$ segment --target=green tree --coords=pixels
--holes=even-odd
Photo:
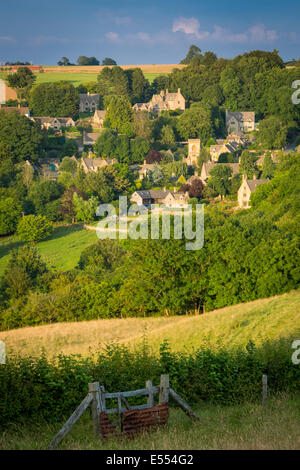
[[[199,138],[205,142],[210,138],[214,136],[214,127],[212,117],[212,111],[208,107],[204,107],[197,103],[195,103],[180,116],[178,120],[178,130],[180,134],[181,138],[187,140],[191,138]]]
[[[102,66],[117,65],[117,62],[111,58],[107,58],[107,57],[103,59],[101,64]]]
[[[19,98],[23,100],[24,99],[28,99],[30,91],[34,84],[36,80],[36,76],[29,68],[25,67],[20,67],[16,73],[10,74],[8,75],[7,80],[10,87],[16,89]]]
[[[34,242],[45,239],[51,234],[53,230],[53,226],[51,222],[49,222],[45,216],[37,215],[38,216],[32,215],[27,215],[22,218],[19,222],[17,227],[17,231],[18,235],[23,241],[30,242]]]
[[[270,152],[266,152],[263,163],[262,172],[262,178],[268,178],[270,179],[274,177],[275,169],[275,163],[274,163]]]
[[[133,163],[141,163],[145,160],[146,156],[150,150],[150,145],[148,141],[142,137],[138,136],[130,141],[131,161]]]
[[[66,81],[57,81],[59,82],[47,83],[43,83],[38,85],[33,88],[30,94],[30,106],[32,113],[36,116],[65,117],[70,117],[75,118],[78,116],[79,108],[79,97],[78,90],[70,83]]]
[[[210,171],[210,177],[208,180],[208,184],[212,186],[215,191],[224,198],[225,195],[230,193],[231,185],[231,179],[233,171],[228,165],[218,164]]]
[[[75,213],[75,216],[77,221],[85,222],[90,222],[94,220],[95,219],[96,211],[97,208],[99,203],[96,197],[92,196],[87,200],[82,199],[76,192],[74,192],[73,199],[73,205]]]
[[[36,161],[38,157],[43,156],[44,150],[44,135],[38,124],[30,120],[26,117],[15,112],[7,114],[0,110],[0,160],[3,159],[12,158],[14,163],[27,160]]]
[[[106,112],[105,121],[109,123],[109,127],[120,133],[124,133],[130,136],[132,133],[132,127],[130,133],[130,127],[133,120],[133,111],[130,102],[123,96],[113,96],[110,101],[109,105]]]
[[[255,161],[256,160],[254,154],[252,153],[248,150],[243,150],[241,156],[239,165],[239,169],[240,173],[247,176],[247,178],[252,179],[255,174],[256,176],[257,170],[257,169]]]
[[[21,208],[20,204],[13,199],[14,198],[0,198],[0,235],[7,235],[13,233],[16,229],[19,220],[21,216]]]
[[[172,127],[168,125],[166,125],[162,127],[161,134],[161,143],[166,146],[168,147],[172,147],[175,143],[176,139],[175,140],[175,135]]]
[[[46,180],[42,181],[37,181],[31,185],[28,194],[28,198],[33,204],[37,213],[43,214],[45,206],[48,203],[59,198],[62,194],[64,189],[62,185],[56,181],[52,180]]]
[[[164,181],[165,177],[164,171],[158,163],[154,163],[152,170],[150,172],[149,177],[149,181],[155,185],[159,185],[158,186]]]
[[[257,133],[257,138],[258,142],[262,144],[265,148],[270,149],[279,149],[283,148],[286,143],[287,137],[287,130],[286,126],[282,125],[282,124],[279,118],[275,116],[271,116],[259,122],[259,129]]]
[[[201,58],[203,57],[201,51],[201,50],[198,46],[194,45],[191,45],[186,56],[183,60],[181,60],[180,64],[190,64],[192,60],[196,57],[200,57]]]
[[[63,158],[61,163],[60,166],[60,171],[68,172],[72,174],[73,174],[76,172],[77,166],[77,162],[73,159],[67,156]]]

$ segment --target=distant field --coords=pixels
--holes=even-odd
[[[47,264],[49,268],[66,271],[75,267],[79,260],[82,250],[89,245],[97,241],[96,232],[83,229],[79,224],[78,226],[64,226],[56,228],[50,238],[44,241],[37,243],[36,246],[40,253],[43,259]],[[22,245],[17,236],[12,236],[10,237],[0,238],[0,276],[3,274],[9,258],[9,254],[12,249]]]
[[[44,73],[36,73],[37,79],[37,84],[41,83],[52,82],[63,80],[70,82],[75,86],[92,81],[96,81],[98,75],[103,68],[103,66],[74,67],[44,66]],[[135,65],[121,66],[122,68],[127,69],[137,67],[141,68],[151,84],[155,78],[160,75],[168,75],[175,68],[183,68],[184,65],[169,64],[171,65]],[[3,72],[0,72],[0,78],[4,78],[8,75]]]
[[[59,323],[41,326],[23,328],[6,332],[0,332],[0,339],[6,342],[8,352],[16,351],[24,355],[28,354],[39,355],[43,349],[49,357],[60,353],[88,355],[113,342],[135,346],[139,343],[145,335],[154,352],[157,352],[162,341],[167,338],[172,349],[178,351],[189,351],[202,347],[214,349],[226,348],[245,347],[251,339],[258,347],[267,341],[276,341],[281,338],[300,338],[300,291],[295,291],[290,293],[221,309],[201,315],[169,317],[115,319],[86,321],[77,323]]]

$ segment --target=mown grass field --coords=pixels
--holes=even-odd
[[[138,450],[142,449],[151,450],[200,450],[204,449],[225,450],[229,449],[238,450],[267,450],[286,449],[295,450],[300,448],[300,396],[281,395],[276,397],[270,397],[266,411],[263,413],[261,403],[225,407],[204,403],[194,409],[201,418],[201,422],[192,422],[181,410],[172,408],[168,424],[166,428],[139,435],[133,439],[119,438],[109,439],[104,443],[100,438],[94,438],[92,422],[89,409],[76,424],[59,446],[60,450]],[[0,449],[11,450],[46,449],[52,439],[64,423],[64,419],[56,425],[43,423],[32,426],[28,425],[14,427],[5,431],[0,437]]]
[[[173,351],[189,351],[203,347],[218,350],[222,348],[231,349],[239,347],[245,347],[250,340],[254,342],[257,347],[267,342],[276,341],[281,338],[289,338],[300,339],[300,289],[284,295],[258,300],[221,309],[201,315],[191,316],[116,319],[87,321],[76,323],[61,323],[18,329],[0,333],[0,339],[5,341],[8,353],[16,352],[25,355],[39,355],[43,349],[49,357],[58,354],[80,354],[84,356],[90,355],[108,344],[116,342],[134,347],[146,338],[154,352],[158,352],[160,344],[167,339]]]
[[[79,260],[81,253],[85,247],[97,241],[96,232],[86,230],[80,225],[74,226],[59,226],[55,228],[51,236],[47,240],[37,243],[36,246],[44,260],[49,268],[59,270],[66,271],[75,267]],[[14,236],[0,238],[0,276],[2,276],[8,262],[11,250],[20,246],[23,244],[15,234]]]
[[[50,83],[59,81],[64,80],[69,82],[76,86],[87,83],[88,82],[97,81],[97,77],[99,72],[80,72],[72,71],[66,72],[62,71],[57,73],[54,68],[53,71],[49,71],[42,73],[36,73],[36,84],[45,83]],[[155,78],[160,75],[168,75],[168,73],[145,73],[145,76],[151,84]],[[0,78],[6,78],[7,74],[0,71]]]

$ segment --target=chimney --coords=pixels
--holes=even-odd
[[[166,94],[170,93],[169,92],[167,88],[166,90]]]
[[[244,173],[243,175],[243,182],[246,182],[247,181],[247,177]]]
[[[181,92],[181,89],[179,87],[177,93],[178,94],[182,93]]]
[[[194,173],[194,176],[198,177],[198,172],[197,169]]]
[[[146,165],[146,160],[144,160],[144,165]]]
[[[258,179],[256,178],[256,174],[254,172],[253,176],[253,180],[254,180]]]
[[[163,191],[166,192],[166,187],[165,188],[164,186]]]

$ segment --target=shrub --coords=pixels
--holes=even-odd
[[[52,233],[53,227],[52,223],[48,221],[45,216],[37,215],[38,216],[33,215],[29,215],[23,217],[19,222],[17,229],[17,233],[22,240],[28,242],[35,242],[46,238]]]

